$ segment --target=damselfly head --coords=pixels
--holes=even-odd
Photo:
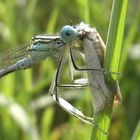
[[[93,32],[94,29],[96,32],[96,29],[92,28],[87,24],[86,24],[83,22],[82,21],[79,25],[73,26],[67,25],[62,28],[60,32],[60,35],[63,41],[66,42],[70,42],[74,40],[78,37],[81,39],[83,39],[85,37],[89,36],[90,33]]]
[[[69,25],[67,25],[63,27],[60,32],[61,37],[64,42],[70,42],[75,39],[78,35],[78,33],[76,29]]]

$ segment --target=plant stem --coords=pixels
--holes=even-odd
[[[107,48],[106,54],[104,62],[104,67],[109,71],[116,72],[116,74],[119,70],[120,61],[121,51],[123,36],[125,21],[127,5],[127,0],[114,0],[113,3],[110,21],[108,33],[106,46]],[[110,105],[105,108],[106,109],[102,111],[95,115],[94,119],[95,121],[102,130],[106,132],[109,132],[109,130],[111,119],[112,110],[114,98],[113,98]],[[108,136],[104,134],[93,126],[92,129],[90,140],[107,140]],[[115,82],[118,78],[118,75],[112,75],[110,74],[105,77],[106,78],[106,82],[110,89],[110,94],[113,94],[114,96],[114,90]]]

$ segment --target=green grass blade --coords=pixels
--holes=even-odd
[[[111,17],[111,21],[110,23],[108,35],[106,44],[107,48],[105,59],[105,66],[108,70],[116,72],[120,71],[119,70],[119,65],[121,52],[122,46],[123,35],[125,22],[126,13],[127,5],[127,0],[122,1],[120,0],[114,0],[113,8]]]
[[[0,109],[3,110],[4,113],[2,114],[7,114],[7,119],[5,116],[3,123],[6,123],[4,122],[9,121],[10,124],[11,122],[11,126],[13,123],[17,124],[13,126],[13,129],[17,128],[16,127],[16,125],[20,127],[23,132],[26,138],[27,136],[30,139],[39,140],[38,132],[36,128],[36,126],[33,120],[32,119],[32,118],[26,110],[21,105],[14,101],[11,97],[5,96],[5,95],[1,93],[0,96]],[[7,127],[7,129],[9,129],[12,127],[10,126],[11,127]],[[10,118],[11,116],[12,120]]]
[[[54,30],[56,26],[59,13],[60,9],[57,7],[55,8],[54,9],[52,13],[47,26],[46,31],[50,33],[54,32]]]
[[[131,140],[140,140],[140,121],[139,121],[137,126],[135,130]]]
[[[89,0],[76,0],[78,7],[77,6],[79,14],[79,15],[82,19],[84,22],[89,23],[90,23],[90,11],[89,4]]]
[[[107,49],[105,58],[104,63],[104,67],[109,71],[118,72],[119,70],[120,61],[121,51],[123,36],[125,21],[127,5],[127,0],[114,0],[113,3],[109,28],[106,45]],[[106,132],[108,132],[110,124],[111,119],[112,105],[110,105],[103,111],[97,114],[94,118],[95,122],[97,123],[100,128]],[[97,139],[98,140],[105,140],[109,137],[94,127],[92,127],[92,130],[90,139],[93,140]],[[114,76],[108,77],[106,79],[109,86],[113,86],[115,82],[113,81],[117,80],[117,75],[112,75]],[[113,105],[113,100],[112,103]],[[113,94],[113,91],[112,92]]]
[[[140,7],[139,9],[140,5],[140,1],[138,1],[137,6],[135,9],[136,9],[134,13],[130,28],[129,29],[127,32],[128,32],[123,46],[122,53],[122,57],[121,61],[120,70],[123,71],[125,63],[127,59],[129,48],[131,47],[134,40],[137,35],[137,33],[139,29],[140,21],[139,23],[140,19]]]

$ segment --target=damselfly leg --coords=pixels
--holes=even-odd
[[[110,74],[117,75],[121,75],[121,72],[114,72],[108,71],[104,68],[99,69],[95,68],[86,68],[86,66],[83,68],[80,67],[76,64],[75,59],[73,55],[73,51],[70,47],[70,53],[71,59],[73,66],[75,69],[75,70],[80,71],[93,71],[91,70],[96,71],[100,71],[104,73],[105,75]]]

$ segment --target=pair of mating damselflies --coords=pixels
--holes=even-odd
[[[106,134],[108,133],[104,131],[95,124],[92,118],[86,116],[80,111],[74,107],[69,103],[61,97],[59,97],[58,89],[59,87],[70,88],[75,88],[84,87],[89,85],[92,93],[92,100],[94,112],[97,113],[105,108],[112,100],[113,96],[106,84],[105,79],[105,74],[107,73],[103,68],[103,62],[105,50],[105,46],[101,38],[96,29],[90,27],[82,22],[78,25],[72,26],[67,25],[62,28],[59,35],[54,35],[50,36],[46,35],[38,35],[32,38],[32,40],[29,45],[13,49],[1,54],[0,59],[0,78],[12,72],[29,68],[34,64],[41,61],[50,56],[55,55],[59,52],[59,62],[57,71],[51,85],[49,92],[52,94],[53,98],[57,103],[61,107],[70,114],[89,124],[93,125],[101,131]],[[84,80],[76,83],[70,84],[61,85],[59,82],[63,64],[65,59],[66,48],[68,48],[70,53],[71,61],[75,69],[79,71],[87,71],[88,79],[88,83]],[[80,50],[84,55],[86,67],[84,68],[79,68],[75,62],[74,51],[75,45],[79,46]],[[116,90],[117,94],[120,95],[117,87]],[[117,74],[112,72],[111,72],[113,74]]]

